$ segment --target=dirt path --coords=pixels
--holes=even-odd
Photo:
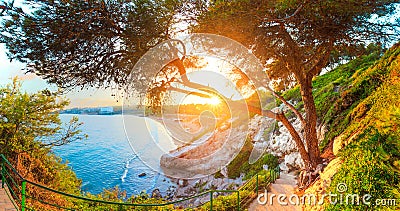
[[[296,180],[294,175],[281,173],[280,178],[275,181],[275,183],[271,184],[268,192],[267,193],[267,202],[264,204],[260,204],[256,198],[250,205],[248,209],[250,211],[267,211],[265,210],[272,211],[293,211],[302,210],[300,206],[291,205],[289,202],[289,197],[294,193],[294,189],[296,186]],[[278,203],[278,194],[286,194],[286,199],[280,200],[287,204],[286,206],[282,203]],[[260,202],[264,202],[265,198],[260,198]],[[275,194],[275,198],[271,195]],[[271,196],[272,197],[272,202],[271,204]],[[264,195],[265,197],[265,192]]]
[[[0,211],[14,211],[18,210],[16,209],[15,208],[8,196],[5,190],[6,189],[1,188],[1,184],[0,185]],[[5,188],[7,188],[6,186]],[[1,183],[1,180],[0,182]]]

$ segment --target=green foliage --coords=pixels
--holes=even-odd
[[[77,118],[73,118],[69,124],[65,126],[66,130],[62,130],[62,124],[59,118],[57,111],[62,109],[69,103],[64,99],[58,97],[58,93],[53,93],[48,90],[44,90],[31,94],[25,93],[20,90],[21,85],[16,77],[12,83],[0,89],[0,153],[4,154],[21,175],[26,179],[55,189],[69,193],[76,194],[80,193],[81,180],[77,179],[75,174],[66,164],[62,164],[60,159],[51,152],[51,147],[63,145],[75,140],[85,138],[85,136],[80,134],[79,126],[81,125]],[[40,198],[44,195],[35,187],[27,188],[27,194],[32,197]],[[68,204],[68,202],[63,196],[48,199],[50,203],[56,203],[62,205]]]
[[[247,165],[248,165],[248,161],[252,150],[253,148],[252,144],[249,138],[247,138],[241,150],[237,156],[227,165],[228,175],[229,178],[235,178],[239,177],[241,172],[243,172],[242,170],[242,166]]]
[[[97,195],[86,194],[85,196],[91,199],[111,202],[139,204],[163,204],[167,202],[163,199],[152,198],[144,192],[138,195],[129,197],[130,198],[126,199],[126,192],[121,190],[117,187],[109,190],[105,190],[101,193]],[[86,211],[129,211],[127,210],[159,211],[164,210],[162,211],[174,210],[173,205],[159,206],[135,206],[108,204],[101,202],[92,202],[85,200],[70,199],[74,202],[74,209]]]
[[[290,100],[288,99],[295,101],[301,101],[301,96],[299,86],[297,86],[293,88],[288,90],[282,94],[284,98]],[[283,103],[279,101],[279,104]]]
[[[12,84],[0,89],[1,102],[0,113],[1,117],[0,136],[0,144],[2,145],[0,152],[8,156],[18,153],[35,150],[35,149],[40,148],[40,143],[33,140],[38,137],[55,134],[60,128],[54,127],[48,127],[53,124],[59,125],[61,121],[57,118],[57,114],[51,114],[57,109],[64,107],[67,103],[66,100],[56,104],[54,96],[48,96],[45,92],[41,92],[31,95],[20,92],[20,84],[15,78]]]
[[[270,154],[265,154],[254,163],[253,164],[249,164],[249,158],[253,149],[253,144],[252,144],[250,139],[246,139],[245,143],[243,147],[237,156],[227,165],[228,173],[228,177],[233,179],[239,177],[241,173],[244,173],[247,179],[255,175],[255,174],[263,169],[263,165],[267,164],[271,169],[276,167],[278,164],[278,158]]]
[[[249,203],[257,196],[256,191],[256,181],[257,181],[255,176],[254,176],[247,181],[246,181],[245,185],[240,187],[239,191],[240,199],[240,205],[241,209],[246,208]],[[213,210],[237,210],[238,202],[237,193],[230,193],[227,195],[223,195],[213,198]],[[266,188],[271,182],[271,178],[270,171],[263,170],[258,172],[258,188],[261,189]],[[207,202],[197,210],[209,210],[210,202]]]
[[[219,196],[213,199],[213,210],[225,210],[232,211],[237,210],[237,201],[238,203],[237,193],[229,193],[229,195],[223,196]],[[241,199],[246,198],[252,195],[254,195],[254,192],[245,190],[239,192],[240,198]],[[210,202],[207,202],[197,210],[201,211],[210,210]]]
[[[355,92],[358,96],[358,100],[347,110],[345,120],[340,126],[341,139],[349,143],[338,155],[343,158],[344,162],[331,183],[330,190],[334,193],[337,184],[342,183],[346,183],[348,189],[347,193],[352,193],[362,195],[369,194],[372,196],[370,205],[362,204],[357,206],[352,204],[342,205],[338,204],[334,205],[329,205],[328,210],[399,210],[399,205],[398,200],[400,197],[400,168],[399,164],[400,156],[400,147],[399,143],[400,137],[399,128],[400,124],[400,71],[398,63],[400,60],[400,46],[398,44],[391,49],[373,66],[362,72],[356,72],[357,77],[353,76],[354,80],[350,82],[359,86],[368,84],[370,87],[360,87],[350,88],[349,93]],[[397,206],[376,206],[375,199],[397,199]]]
[[[397,62],[395,59],[399,56],[400,52],[399,48],[395,46],[386,52],[380,60],[376,60],[379,58],[379,51],[352,61],[345,65],[340,66],[331,73],[341,77],[332,77],[330,81],[340,81],[339,95],[334,93],[330,94],[315,95],[316,102],[330,102],[322,106],[317,107],[317,112],[321,114],[321,121],[329,126],[330,128],[323,142],[320,146],[322,148],[330,141],[345,130],[353,120],[358,119],[369,110],[373,107],[379,110],[378,104],[375,102],[379,95],[384,96],[392,96],[393,93],[383,94],[380,88],[386,79],[397,74],[396,66]],[[385,104],[389,101],[382,99],[380,103]],[[387,88],[391,85],[387,84],[383,86]],[[369,100],[364,101],[365,98]]]
[[[0,42],[5,43],[8,50],[8,57],[29,64],[28,69],[43,77],[49,81],[63,87],[84,86],[96,86],[117,84],[121,85],[128,81],[127,77],[140,57],[152,47],[171,36],[171,27],[175,21],[174,15],[176,14],[181,2],[173,0],[159,1],[144,0],[124,1],[84,1],[80,0],[60,1],[27,0],[21,3],[24,7],[34,7],[25,13],[20,6],[13,5],[14,1],[7,3],[0,29]],[[144,76],[142,73],[138,81]]]
[[[381,134],[377,131],[370,131],[368,130],[358,137],[357,140],[347,146],[345,150],[339,156],[345,158],[341,168],[335,175],[330,187],[331,193],[339,194],[336,188],[339,183],[345,183],[347,186],[347,190],[344,194],[357,194],[362,197],[367,194],[371,195],[370,204],[365,204],[361,202],[359,205],[350,203],[348,204],[340,204],[330,205],[327,210],[396,210],[400,208],[398,201],[400,198],[399,188],[400,190],[400,167],[395,165],[400,161],[400,146],[398,141],[400,136],[388,135]],[[397,199],[397,206],[377,206],[375,203],[377,199]]]
[[[279,163],[278,164],[278,159],[277,157],[270,154],[266,153],[254,163],[252,164],[248,164],[246,163],[243,168],[244,172],[246,172],[244,178],[245,180],[250,178],[263,170],[263,165],[268,165],[269,170],[270,169],[273,169],[277,167]]]

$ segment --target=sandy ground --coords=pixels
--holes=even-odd
[[[276,182],[270,185],[270,189],[268,192],[268,200],[266,204],[260,204],[256,198],[250,205],[248,209],[250,211],[267,211],[265,210],[272,211],[293,211],[302,210],[301,206],[296,206],[289,203],[286,206],[279,203],[278,202],[277,196],[280,194],[284,194],[288,197],[293,194],[294,194],[294,190],[296,187],[296,180],[294,175],[281,173],[280,178],[275,181]],[[277,195],[273,199],[271,204],[270,196],[273,194]],[[288,202],[288,198],[285,199],[284,202]],[[264,200],[261,197],[260,201]]]
[[[166,129],[173,139],[174,139],[175,143],[178,147],[189,144],[210,132],[214,131],[216,129],[218,120],[212,116],[202,115],[199,117],[198,115],[168,114],[161,117],[149,116],[151,118],[163,124]]]
[[[4,190],[2,187],[1,189],[1,184],[0,187],[0,210],[15,211],[18,209],[15,209],[14,205],[13,205],[11,200],[8,196],[5,189],[7,188],[7,186],[6,185]]]

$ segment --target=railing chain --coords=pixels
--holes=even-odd
[[[176,204],[185,201],[205,195],[208,193],[210,194],[210,210],[213,211],[213,203],[214,201],[213,196],[214,192],[229,192],[231,193],[236,192],[237,196],[237,210],[241,209],[241,204],[240,190],[254,191],[258,194],[260,186],[259,172],[255,173],[257,174],[251,178],[242,186],[236,190],[211,190],[198,194],[194,196],[179,200],[175,201],[166,202],[161,204],[137,204],[118,202],[105,201],[78,196],[58,191],[44,186],[27,180],[20,175],[17,171],[2,154],[0,154],[1,164],[1,171],[2,187],[4,188],[7,179],[6,174],[9,174],[9,172],[14,172],[16,176],[22,180],[21,187],[20,192],[21,190],[20,201],[21,211],[31,210],[31,208],[27,207],[27,194],[26,196],[27,188],[27,183],[37,187],[54,193],[73,198],[92,202],[97,203],[101,203],[111,205],[117,205],[119,211],[123,211],[123,206],[129,206],[133,207],[138,206],[149,207],[158,206],[156,207]],[[263,182],[268,183],[273,183],[280,175],[280,170],[278,165],[275,169],[270,169],[269,171],[265,171],[270,175],[265,175],[261,178]],[[14,181],[13,176],[9,175],[10,179]],[[249,187],[254,187],[253,183],[255,179],[255,189]],[[19,200],[19,196],[15,198]],[[71,208],[67,210],[75,210]],[[6,166],[9,166],[9,171]],[[244,197],[245,200],[248,197]]]

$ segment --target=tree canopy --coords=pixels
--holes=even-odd
[[[277,81],[277,83],[285,83],[288,88],[289,82],[298,80],[307,75],[316,76],[330,62],[334,62],[335,53],[341,55],[356,55],[363,52],[363,46],[371,42],[392,43],[399,38],[400,20],[394,18],[398,7],[397,1],[355,1],[351,0],[341,1],[306,0],[286,1],[268,1],[259,0],[255,1],[216,1],[208,10],[199,17],[197,25],[193,27],[193,31],[200,32],[214,33],[226,36],[238,41],[250,48],[255,55],[265,63],[268,69],[267,73],[270,79],[290,79]],[[277,84],[278,89],[283,89],[282,85]]]
[[[307,169],[315,169],[320,160],[320,156],[316,128],[318,119],[313,96],[312,80],[328,65],[333,52],[337,55],[358,53],[355,50],[364,49],[359,46],[369,42],[380,41],[384,43],[398,39],[400,35],[399,30],[400,22],[390,18],[399,6],[397,1],[370,1],[366,0],[358,1],[349,0],[343,1],[326,1],[322,0],[308,1],[295,0],[273,1],[255,0],[257,1],[217,1],[205,12],[199,17],[197,26],[192,27],[194,31],[220,34],[237,40],[250,48],[265,65],[267,70],[265,75],[257,79],[263,84],[268,87],[267,81],[263,81],[268,76],[282,87],[282,83],[294,83],[299,85],[303,103],[304,115],[275,93],[279,100],[283,101],[296,115],[302,123],[304,133],[295,130],[282,111],[278,112],[264,111],[265,115],[280,121],[286,126],[294,139]]]
[[[148,50],[172,36],[179,21],[189,20],[191,32],[205,32],[227,36],[241,43],[250,49],[266,67],[264,72],[256,68],[246,73],[255,77],[257,86],[263,86],[273,91],[269,86],[268,78],[273,79],[278,89],[295,84],[299,85],[303,103],[304,115],[274,91],[275,96],[291,109],[301,121],[305,134],[296,131],[283,112],[261,111],[259,113],[281,121],[289,130],[296,143],[308,170],[313,169],[320,161],[320,155],[316,133],[317,117],[313,95],[312,80],[335,58],[345,55],[356,55],[369,42],[380,42],[384,45],[399,38],[399,20],[392,18],[399,7],[398,0],[383,0],[379,1],[359,0],[330,1],[322,0],[302,0],[202,1],[198,0],[178,1],[171,0],[157,1],[146,0],[122,1],[73,1],[25,1],[35,7],[31,13],[25,11],[10,4],[5,6],[0,41],[6,43],[10,58],[28,63],[28,69],[46,79],[63,87],[112,85],[123,86],[128,80],[135,85],[132,87],[143,94],[155,92],[151,95],[158,103],[160,95],[179,79],[185,86],[210,93],[215,91],[192,82],[185,77],[190,59],[177,53],[167,66],[157,69],[166,76],[161,80],[151,80],[155,75],[148,75],[146,68],[134,68],[139,60]],[[179,49],[165,45],[172,54]],[[141,89],[153,83],[150,90]]]
[[[123,84],[135,64],[144,53],[162,41],[170,38],[173,33],[172,26],[175,21],[174,16],[178,11],[180,3],[174,0],[158,1],[143,0],[127,1],[84,1],[80,0],[64,1],[34,1],[29,0],[24,3],[32,7],[29,12],[9,3],[3,17],[0,42],[5,43],[8,50],[9,59],[14,59],[28,64],[28,71],[33,72],[45,79],[62,87],[88,86],[109,86],[117,84]]]

